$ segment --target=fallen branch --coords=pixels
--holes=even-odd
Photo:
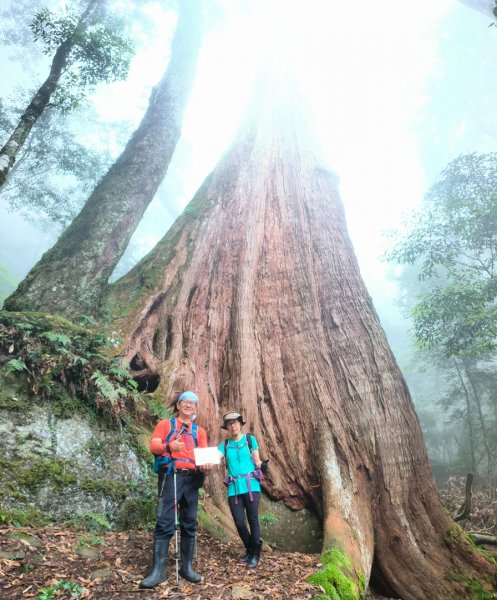
[[[490,535],[484,534],[477,532],[467,532],[471,537],[475,543],[475,544],[480,545],[484,544],[487,545],[493,545],[497,546],[497,536]]]

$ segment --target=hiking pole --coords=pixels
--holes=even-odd
[[[175,532],[175,553],[176,575],[176,584],[179,585],[179,559],[178,536],[178,529],[179,521],[178,516],[177,493],[177,481],[176,464],[177,463],[173,462],[173,474],[174,496],[174,510]]]

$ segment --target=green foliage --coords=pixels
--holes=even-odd
[[[110,82],[126,78],[133,51],[133,44],[127,39],[118,34],[102,23],[82,23],[79,16],[74,13],[62,16],[45,8],[36,14],[31,24],[31,28],[35,41],[40,41],[43,46],[43,54],[54,54],[64,44],[72,46],[66,63],[66,68],[57,88],[51,99],[52,105],[65,112],[71,111],[78,107],[89,92],[93,91],[99,82]]]
[[[17,359],[10,359],[5,365],[5,372],[8,373],[27,371],[28,371],[27,367],[24,361]]]
[[[63,227],[72,220],[112,161],[107,142],[101,140],[98,145],[82,142],[78,131],[81,120],[90,121],[95,124],[103,140],[121,138],[121,134],[116,132],[113,126],[100,122],[94,110],[88,105],[83,115],[80,111],[77,117],[62,116],[56,111],[45,112],[31,131],[28,144],[24,144],[18,153],[15,164],[5,185],[2,189],[2,196],[12,210],[18,211],[28,220],[40,224],[40,217],[47,219]],[[19,91],[5,99],[0,99],[0,137],[7,138],[17,123],[19,116],[18,108],[27,101],[28,91]],[[16,280],[12,285],[10,277],[4,299],[16,286]],[[123,137],[127,130],[123,125]],[[0,281],[3,276],[0,269]]]
[[[92,533],[109,531],[113,528],[108,519],[103,515],[99,513],[85,513],[85,514],[77,516],[67,522],[69,525],[77,529],[81,529]]]
[[[278,516],[271,513],[264,513],[260,515],[260,521],[261,525],[267,525],[278,522],[279,521],[279,517]]]
[[[352,577],[352,570],[350,561],[346,555],[337,548],[334,548],[326,551],[321,558],[324,565],[323,569],[307,578],[308,582],[323,589],[326,592],[316,597],[321,600],[359,600],[364,597],[365,591],[365,580],[364,575],[360,576],[357,584]]]
[[[23,527],[29,526],[34,527],[42,527],[48,523],[48,519],[42,515],[36,509],[4,509],[0,506],[0,523],[6,526]]]
[[[75,396],[84,402],[89,407],[111,417],[115,422],[119,422],[131,412],[135,412],[138,398],[137,387],[130,374],[129,369],[121,364],[120,360],[107,357],[109,338],[105,333],[86,329],[72,324],[66,320],[36,313],[22,313],[0,312],[0,353],[12,357],[3,368],[6,373],[27,375],[32,398],[52,400],[61,396],[61,385],[67,389],[71,398]],[[69,412],[74,409],[74,402],[70,401],[68,407]]]
[[[50,600],[59,597],[67,597],[68,593],[70,598],[81,598],[84,588],[80,585],[74,582],[63,580],[61,580],[49,588],[42,587],[37,597],[37,600]],[[58,593],[62,591],[62,595]]]
[[[398,234],[395,246],[386,257],[401,263],[419,265],[420,279],[433,281],[431,289],[418,298],[412,313],[417,341],[423,347],[441,346],[447,356],[476,356],[496,348],[497,256],[494,251],[497,246],[497,153],[479,155],[475,153],[458,157],[443,172],[440,181],[433,186],[426,196],[422,210],[414,214],[405,235]]]

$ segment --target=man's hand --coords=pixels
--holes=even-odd
[[[207,463],[209,464],[202,465],[198,468],[203,471],[207,471],[211,469],[213,465],[211,463]]]
[[[178,440],[175,440],[171,442],[170,441],[169,446],[173,452],[180,452],[184,449],[185,445],[184,443]]]

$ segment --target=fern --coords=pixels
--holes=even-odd
[[[40,337],[43,337],[48,340],[52,342],[56,347],[60,345],[64,348],[71,345],[72,341],[67,335],[60,333],[56,333],[50,331],[42,333]]]
[[[91,377],[98,389],[101,393],[104,398],[108,400],[113,404],[117,401],[120,395],[119,390],[100,370],[96,370]]]
[[[7,373],[20,372],[25,371],[29,372],[29,371],[24,361],[15,358],[10,360],[5,364],[5,370]]]

